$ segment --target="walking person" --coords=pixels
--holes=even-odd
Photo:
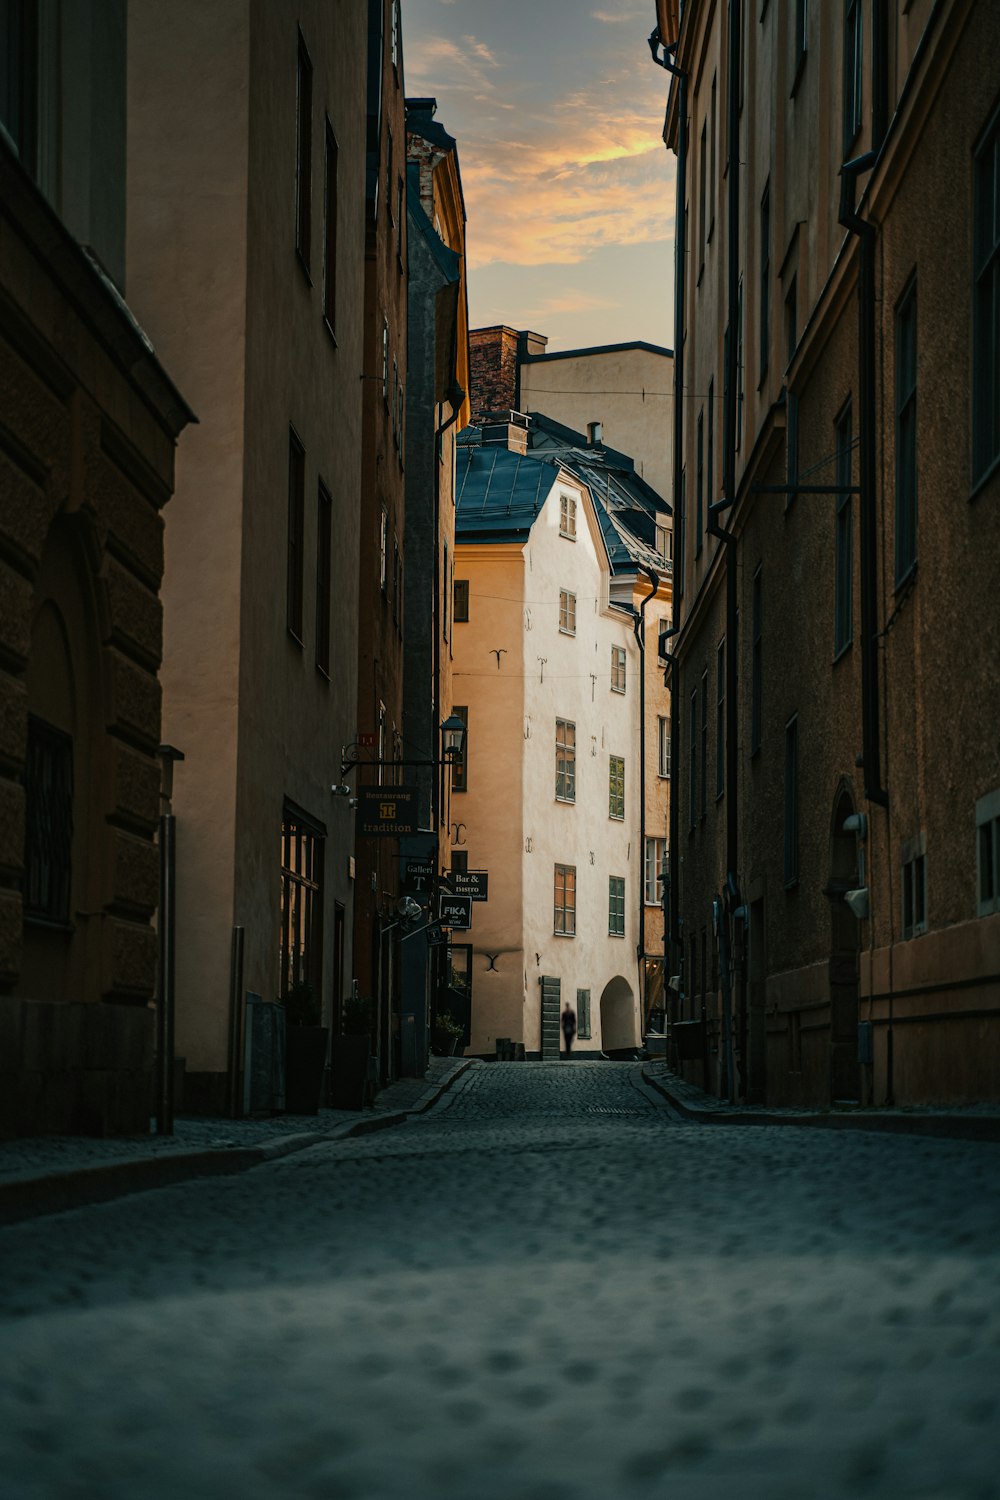
[[[573,1044],[577,1030],[576,1016],[567,998],[564,1010],[561,1015],[561,1023],[565,1044],[565,1054],[568,1059],[571,1055]]]

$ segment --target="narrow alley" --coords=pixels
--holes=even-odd
[[[669,1494],[699,1500],[737,1491],[746,1500],[835,1500],[854,1495],[936,1500],[994,1500],[1000,1311],[996,1145],[837,1130],[704,1126],[681,1121],[632,1064],[474,1064],[429,1114],[395,1129],[324,1145],[232,1178],[196,1181],[8,1227],[0,1239],[0,1470],[9,1499],[325,1496],[343,1500],[604,1500]]]

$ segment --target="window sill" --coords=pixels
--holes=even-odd
[[[321,677],[329,684],[332,680],[328,666],[324,667],[321,663],[317,662],[315,664],[317,674]]]
[[[626,696],[626,688],[622,687],[617,687],[612,684],[611,689],[612,692],[622,696]]]
[[[613,938],[624,939],[625,935],[624,932],[610,931],[609,929],[608,936]]]
[[[625,819],[623,814],[608,813],[609,821],[614,821],[624,823]]]
[[[570,797],[562,796],[557,793],[554,800],[564,805],[575,805],[575,797]]]
[[[295,255],[306,282],[310,289],[314,286],[308,262],[307,261],[298,245],[296,245]]]
[[[851,651],[853,646],[853,637],[846,641],[843,645],[836,649],[832,661],[832,665],[836,666],[846,658]]]
[[[301,636],[289,625],[286,628],[286,632],[289,638],[295,645],[301,649],[304,647],[304,642]]]
[[[576,542],[577,539],[575,534],[560,530],[559,534],[560,538]]]
[[[562,931],[558,930],[554,930],[553,935],[558,937],[575,938],[576,934],[575,932]]]
[[[797,874],[793,879],[784,881],[784,888],[787,894],[797,890],[799,886],[800,880],[799,876]]]
[[[915,559],[901,576],[894,580],[893,591],[896,596],[908,592],[916,580],[917,568],[917,560]]]
[[[39,913],[24,911],[22,919],[24,926],[63,936],[67,939],[71,938],[75,932],[75,924],[67,919],[49,917]]]
[[[575,637],[576,633],[575,629],[571,630],[565,627],[561,626],[559,628],[559,633],[571,637]]]
[[[671,773],[668,771],[661,771],[663,770],[657,772],[658,778],[669,781],[671,778]]]
[[[322,319],[323,325],[335,349],[339,347],[338,342],[334,328],[328,317],[324,314]]]

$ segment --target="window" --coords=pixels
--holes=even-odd
[[[835,659],[851,644],[853,636],[853,565],[852,508],[853,496],[849,493],[839,493],[836,498],[835,523],[835,570],[834,579],[835,613],[834,653]],[[839,491],[851,487],[853,465],[852,414],[851,405],[848,401],[836,424],[836,468],[835,481]]]
[[[803,65],[808,48],[808,0],[794,0],[795,16],[795,31],[794,35],[795,53],[794,76],[792,93],[794,93],[798,78],[799,71]]]
[[[399,0],[391,0],[390,32],[391,38],[391,60],[394,70],[398,65],[398,34],[399,12]]]
[[[798,339],[797,316],[797,276],[793,275],[789,284],[785,299],[786,361],[786,365],[790,365],[796,351]]]
[[[389,342],[388,323],[384,318],[383,323],[382,354],[382,392],[384,401],[388,406],[389,396]]]
[[[450,868],[452,873],[467,873],[469,866],[469,859],[468,850],[451,849],[450,854]]]
[[[301,645],[303,636],[303,615],[305,464],[304,450],[294,430],[289,428],[289,441],[286,620],[288,630]]]
[[[465,792],[468,788],[469,714],[468,706],[454,705],[451,712],[460,719],[466,729],[460,755],[452,761],[452,773],[451,784],[453,792]]]
[[[458,622],[469,622],[469,580],[461,579],[455,579],[453,586],[453,621]]]
[[[737,310],[737,340],[736,363],[737,385],[736,418],[736,445],[737,451],[742,447],[744,394],[744,291],[743,278],[741,274],[738,285]]]
[[[626,652],[624,647],[618,646],[611,646],[611,687],[613,691],[624,694],[626,690]]]
[[[576,535],[577,502],[574,496],[563,493],[560,496],[560,519],[559,530],[560,536],[570,539],[575,540]]]
[[[849,156],[851,147],[861,127],[862,105],[863,0],[846,0],[843,67],[843,154],[845,160]]]
[[[998,109],[975,153],[973,172],[973,312],[972,475],[974,483],[978,482],[1000,458],[1000,113]]]
[[[623,820],[625,815],[625,764],[624,757],[616,755],[609,755],[609,817],[618,820]]]
[[[717,649],[716,674],[716,742],[715,746],[716,766],[716,799],[722,797],[725,789],[725,757],[726,735],[725,703],[726,673],[725,651],[726,647],[724,637]]]
[[[397,176],[397,208],[396,208],[398,229],[397,238],[397,259],[400,273],[403,269],[404,227],[404,186],[402,176]]]
[[[769,361],[770,329],[770,256],[771,252],[770,199],[769,181],[765,185],[760,206],[760,348],[759,354],[760,382],[762,384],[767,373]]]
[[[761,748],[762,708],[762,570],[759,565],[753,574],[752,591],[751,731],[750,738],[751,755],[756,754]]]
[[[902,923],[904,940],[926,931],[926,872],[925,837],[922,833],[904,842],[902,848]]]
[[[28,715],[27,746],[24,777],[25,797],[25,828],[23,906],[24,918],[69,924],[71,909],[71,856],[73,825],[73,744],[69,734],[32,715]]]
[[[707,165],[707,120],[702,127],[700,143],[699,198],[699,283],[704,265],[704,249],[707,239],[707,216],[706,212],[707,194],[707,178],[708,174]]]
[[[576,932],[576,866],[556,864],[554,868],[554,934],[574,936]]]
[[[311,986],[316,996],[320,995],[322,979],[323,860],[325,837],[323,828],[286,803],[281,828],[279,993],[284,1001],[295,986]]]
[[[708,517],[707,509],[713,502],[715,497],[714,488],[714,378],[709,381],[708,388],[707,413],[707,455],[706,504],[706,522]]]
[[[388,565],[387,558],[388,536],[388,514],[386,509],[383,505],[380,514],[379,549],[379,575],[381,592],[385,595],[387,591],[387,575]]]
[[[449,550],[448,545],[446,541],[443,545],[442,592],[442,633],[444,641],[448,641],[449,625],[449,596],[453,591],[451,583],[451,574],[453,570],[453,565],[449,566]]]
[[[688,743],[689,761],[689,828],[693,830],[696,818],[697,798],[697,747],[698,741],[697,730],[698,726],[697,709],[697,688],[690,693],[689,708],[689,739]]]
[[[295,181],[296,249],[307,275],[310,267],[311,212],[311,170],[312,66],[301,30],[298,35],[296,111],[296,177]]]
[[[657,524],[655,529],[656,545],[656,551],[663,562],[669,564],[673,559],[673,533],[670,527]]]
[[[702,818],[706,817],[707,805],[707,770],[708,738],[708,674],[707,670],[702,673],[701,686],[701,717],[700,740],[700,796],[699,813]]]
[[[392,605],[393,621],[398,626],[401,620],[402,566],[398,537],[394,534],[393,543],[393,568]]]
[[[392,130],[388,127],[387,134],[386,159],[386,171],[385,194],[387,217],[391,227],[393,221],[393,193],[394,143]]]
[[[559,597],[559,631],[566,634],[575,635],[576,631],[576,594],[565,590],[560,590]]]
[[[39,176],[38,145],[38,67],[37,63],[39,20],[37,4],[13,3],[7,2],[0,9],[0,119],[16,150],[22,166],[33,176]]]
[[[391,386],[392,394],[390,404],[390,416],[393,440],[398,449],[399,441],[399,385],[397,360],[393,356],[392,363],[392,381]]]
[[[896,479],[895,520],[895,583],[897,587],[908,578],[916,564],[917,556],[917,292],[915,277],[904,293],[896,312],[895,474]]]
[[[323,315],[329,331],[335,334],[336,323],[337,243],[338,217],[338,147],[331,123],[328,117],[325,122],[324,252],[323,261]]]
[[[785,735],[784,814],[784,882],[787,889],[795,886],[799,879],[799,817],[798,794],[798,750],[797,717],[793,717],[786,726]]]
[[[657,722],[658,730],[658,775],[669,779],[671,772],[671,727],[669,718],[664,716],[658,716]]]
[[[679,477],[675,567],[674,572],[678,599],[683,598],[684,589],[685,542],[686,520],[686,469],[682,469]]]
[[[380,700],[378,715],[378,751],[377,782],[381,786],[385,779],[385,768],[384,763],[387,757],[386,740],[387,718],[386,704]]]
[[[646,905],[661,906],[663,893],[662,878],[666,869],[666,840],[662,837],[647,837],[645,841],[644,876],[644,900]]]
[[[332,513],[332,503],[330,494],[321,480],[318,487],[317,517],[316,599],[315,638],[315,657],[317,669],[329,676],[330,660]]]
[[[711,101],[709,121],[710,130],[709,147],[709,194],[707,240],[711,241],[714,228],[716,197],[717,147],[717,75],[713,75],[711,90]]]
[[[704,468],[704,408],[698,413],[696,432],[696,507],[695,534],[695,556],[697,557],[702,553],[703,533],[703,490]]]
[[[559,801],[575,802],[576,724],[562,719],[556,719],[556,778],[555,795]]]
[[[977,800],[976,807],[977,912],[979,917],[1000,910],[1000,788]]]
[[[576,989],[576,1007],[578,1031],[578,1039],[587,1040],[591,1039],[591,1013],[590,1009],[591,993],[589,989]]]
[[[624,937],[625,929],[625,881],[623,877],[609,876],[609,900],[608,929],[609,935]]]

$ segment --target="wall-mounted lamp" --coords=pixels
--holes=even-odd
[[[360,752],[361,748],[357,741],[343,747],[340,771],[342,783],[349,773],[359,765],[378,767],[434,767],[453,764],[461,758],[467,729],[461,718],[453,712],[440,726],[441,746],[441,758],[402,759],[388,760],[377,757],[366,758]],[[332,788],[334,795],[349,794],[350,789],[344,785]]]
[[[869,890],[866,886],[861,888],[850,889],[844,892],[844,900],[855,917],[860,921],[868,919],[870,908]]]

